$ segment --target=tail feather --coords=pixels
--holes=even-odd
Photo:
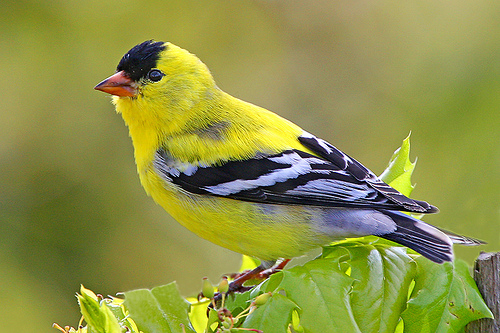
[[[396,211],[385,211],[381,211],[394,220],[397,226],[396,230],[391,233],[378,236],[395,242],[408,247],[414,250],[429,259],[437,263],[442,263],[446,261],[452,261],[454,257],[453,252],[452,245],[458,238],[470,240],[468,238],[456,235],[449,236],[444,232],[430,225],[416,219],[406,214]]]
[[[454,244],[458,244],[466,246],[474,246],[487,244],[484,241],[456,234],[447,230],[445,230],[441,228],[435,227],[437,229],[444,233],[451,239]]]
[[[430,204],[424,201],[416,200],[412,200],[414,201],[418,204],[426,209],[425,213],[438,213],[439,211],[439,209],[437,207]]]

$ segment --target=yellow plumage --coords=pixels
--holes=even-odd
[[[194,163],[201,161],[213,163],[231,159],[242,159],[250,157],[262,149],[277,152],[289,148],[297,148],[300,144],[296,138],[303,132],[299,127],[269,111],[231,96],[218,88],[206,66],[190,53],[169,43],[167,49],[161,53],[157,68],[176,79],[166,80],[157,86],[146,85],[140,89],[140,94],[134,99],[114,97],[117,112],[121,113],[129,129],[134,144],[139,172],[151,162],[154,153],[159,146],[167,147],[173,156],[183,161]]]
[[[287,211],[270,218],[261,212],[262,208],[260,204],[215,197],[209,197],[188,193],[166,183],[155,171],[152,165],[155,153],[161,147],[165,149],[177,160],[194,165],[205,164],[217,164],[224,161],[250,158],[258,152],[273,154],[287,149],[303,147],[296,139],[303,132],[299,127],[269,111],[231,96],[217,88],[207,67],[189,52],[169,43],[167,49],[161,53],[156,67],[172,78],[157,86],[145,85],[135,99],[114,97],[113,102],[129,128],[135,151],[135,158],[141,183],[148,194],[182,225],[198,235],[219,245],[238,252],[264,259],[273,259],[297,256],[314,247],[324,244],[325,240],[307,239],[309,212],[301,211],[298,207],[274,206],[265,209],[277,209]],[[271,251],[272,246],[279,250]]]
[[[217,87],[207,67],[194,55],[170,43],[147,41],[131,49],[120,61],[116,73],[95,88],[115,95],[113,101],[128,126],[135,150],[135,159],[141,182],[147,193],[182,225],[202,237],[228,249],[266,260],[295,257],[313,248],[343,237],[375,234],[410,246],[435,261],[440,262],[452,259],[450,238],[438,230],[397,211],[434,212],[436,208],[426,203],[407,198],[384,183],[366,168],[323,140],[316,138],[296,125],[267,110],[228,95]]]

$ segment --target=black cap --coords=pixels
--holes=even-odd
[[[117,67],[117,71],[124,71],[131,80],[138,81],[146,76],[147,73],[153,68],[155,68],[161,52],[165,50],[166,46],[164,42],[156,42],[149,40],[135,46],[123,56]]]

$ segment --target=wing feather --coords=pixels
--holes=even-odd
[[[384,196],[389,200],[402,207],[407,211],[425,213],[433,213],[438,211],[437,207],[431,205],[424,201],[413,200],[407,197],[381,180],[375,174],[360,163],[347,155],[329,143],[321,139],[317,138],[309,133],[305,132],[299,137],[299,141],[305,146],[327,160],[331,162],[343,170],[348,172],[359,181],[365,182],[376,191]]]
[[[163,179],[173,183],[191,193],[212,195],[248,201],[278,204],[289,204],[340,207],[385,209],[425,212],[427,210],[421,204],[404,196],[383,182],[369,170],[325,141],[315,138],[307,133],[298,139],[308,148],[317,153],[320,157],[295,149],[290,149],[278,154],[270,155],[259,153],[253,158],[241,161],[230,161],[214,166],[194,165],[177,161],[164,150],[157,150],[154,166]]]

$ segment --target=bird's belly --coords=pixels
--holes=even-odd
[[[143,185],[157,203],[161,205],[171,216],[188,229],[203,238],[228,249],[264,260],[274,260],[280,258],[290,258],[300,256],[312,249],[346,237],[358,237],[372,234],[381,235],[394,230],[394,223],[382,213],[372,210],[332,208],[294,205],[284,205],[257,203],[212,196],[192,194],[181,190],[175,185],[164,181],[154,174],[150,174],[149,177],[143,179]]]
[[[291,206],[255,203],[218,197],[181,192],[173,185],[151,175],[148,179],[143,179],[143,185],[156,202],[162,206],[172,217],[185,227],[199,236],[225,248],[264,260],[272,260],[280,258],[290,258],[299,256],[312,249],[332,241],[332,235],[328,235],[317,228],[317,220],[321,219],[321,209],[312,207]]]

